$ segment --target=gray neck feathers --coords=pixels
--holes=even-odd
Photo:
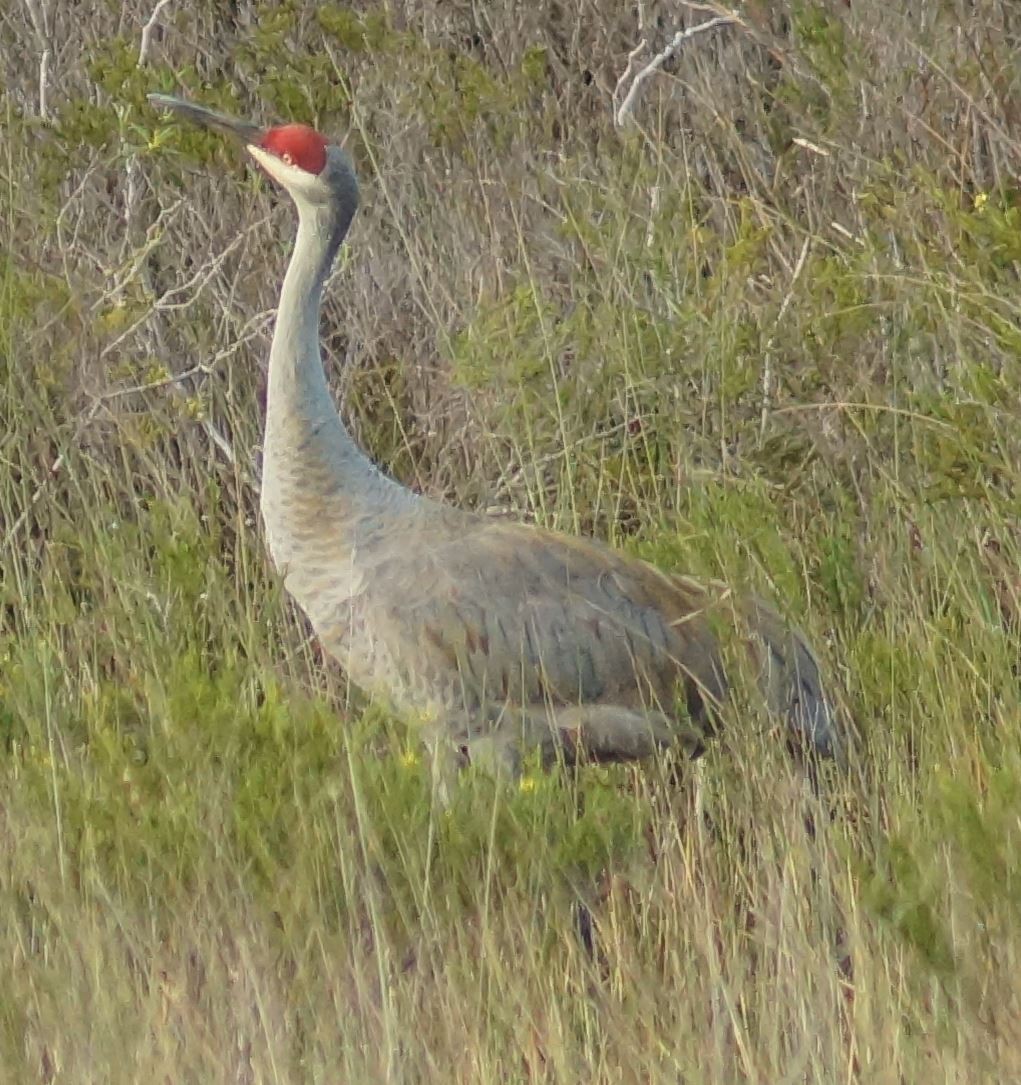
[[[354,213],[356,195],[353,189],[326,204],[298,203],[299,225],[294,251],[283,283],[270,357],[261,505],[274,560],[293,564],[315,535],[345,548],[358,546],[359,524],[391,508],[415,500],[411,493],[381,474],[355,443],[337,413],[325,378],[320,350],[319,321],[323,287]]]
[[[352,215],[340,217],[332,206],[299,206],[299,223],[294,250],[283,282],[270,357],[270,406],[284,408],[288,413],[296,411],[329,414],[344,429],[334,409],[325,378],[320,350],[319,322],[323,288]]]

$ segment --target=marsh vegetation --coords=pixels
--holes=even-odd
[[[910,14],[879,1],[741,3],[741,24],[698,37],[643,86],[627,126],[614,126],[614,89],[641,39],[645,63],[700,12],[678,3],[226,2],[104,0],[84,6],[19,0],[0,13],[0,1058],[9,1082],[962,1082],[1021,1080],[1021,710],[1019,706],[1021,407],[1020,14],[1013,3],[931,0]],[[856,770],[824,784],[835,819],[807,832],[802,773],[762,728],[736,718],[698,766],[675,778],[659,766],[529,775],[512,788],[471,773],[446,813],[433,811],[413,728],[351,692],[271,576],[256,516],[261,400],[276,291],[292,234],[291,210],[237,155],[206,134],[170,125],[144,105],[148,91],[182,92],[244,116],[306,120],[346,141],[362,176],[363,204],[333,282],[322,327],[332,386],[356,435],[386,469],[414,488],[462,505],[600,537],[671,568],[725,578],[771,598],[810,635],[860,732]],[[590,910],[599,946],[593,958],[575,935],[579,899]]]

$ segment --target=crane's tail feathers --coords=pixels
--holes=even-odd
[[[795,745],[845,765],[847,754],[846,741],[836,708],[823,689],[818,662],[801,632],[790,627],[774,612],[763,604],[756,601],[749,617],[750,632],[757,646],[760,663],[759,683],[771,711],[785,720]]]

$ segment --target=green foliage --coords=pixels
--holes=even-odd
[[[326,4],[316,8],[315,17],[325,33],[336,40],[341,47],[356,53],[369,52],[376,56],[384,55],[401,39],[393,32],[386,10],[357,12],[346,6],[335,4]]]
[[[1016,755],[1009,752],[1006,765],[993,770],[981,785],[964,763],[937,771],[913,808],[898,811],[902,826],[882,841],[871,869],[862,871],[862,900],[898,943],[903,945],[924,964],[926,974],[943,984],[951,1000],[974,1004],[979,999],[986,956],[1015,928],[1019,917],[1017,886],[1021,874],[1017,813],[1021,784]]]
[[[603,771],[572,787],[554,775],[543,774],[533,767],[517,783],[500,780],[478,771],[468,773],[453,805],[444,813],[439,839],[443,863],[452,879],[466,876],[463,890],[469,900],[488,869],[501,879],[525,876],[540,893],[551,871],[560,871],[579,879],[592,878],[607,869],[626,868],[642,846],[642,827],[650,811],[621,790],[622,773]]]
[[[460,333],[453,345],[452,360],[455,378],[470,388],[518,386],[524,392],[548,375],[551,355],[555,352],[556,344],[548,340],[556,332],[551,326],[553,310],[538,297],[530,284],[525,283],[508,292],[496,302],[490,311],[482,310],[473,326]],[[498,344],[503,344],[503,349],[498,352],[493,349]]]
[[[846,21],[828,4],[809,2],[794,5],[792,36],[800,47],[800,54],[814,76],[814,80],[787,81],[779,95],[804,110],[827,135],[836,135],[835,129],[847,114],[855,91],[854,75],[859,65],[858,51],[846,29]]]
[[[944,770],[936,777],[935,829],[947,840],[953,856],[955,868],[962,871],[964,884],[971,892],[970,905],[982,914],[978,929],[987,931],[992,942],[998,934],[1005,934],[1021,913],[1021,896],[1018,892],[1018,880],[1021,875],[1021,828],[1017,816],[1021,798],[1021,776],[1015,750],[997,751],[996,760],[1002,757],[1005,764],[993,770],[982,786],[962,772],[952,775]],[[996,923],[1000,931],[988,930],[988,922]]]
[[[884,844],[878,870],[863,888],[863,896],[866,903],[911,949],[918,953],[926,965],[938,975],[946,975],[954,969],[951,933],[941,920],[938,896],[942,884],[943,866],[925,862],[924,867],[908,846],[895,838]]]

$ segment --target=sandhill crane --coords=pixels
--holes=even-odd
[[[270,355],[260,508],[272,561],[324,645],[360,688],[385,695],[398,712],[432,723],[431,732],[462,759],[485,756],[514,767],[523,753],[539,750],[542,760],[639,760],[668,745],[697,748],[730,690],[719,633],[728,624],[756,674],[767,708],[787,723],[787,733],[824,756],[843,758],[844,746],[835,712],[822,689],[817,661],[803,637],[760,600],[737,600],[726,586],[670,574],[595,541],[488,518],[420,497],[382,473],[354,442],[331,400],[320,355],[319,322],[323,286],[358,205],[358,184],[349,155],[311,128],[297,123],[263,128],[170,96],[150,95],[152,104],[240,140],[259,166],[289,194],[299,213],[296,241],[282,287]]]

